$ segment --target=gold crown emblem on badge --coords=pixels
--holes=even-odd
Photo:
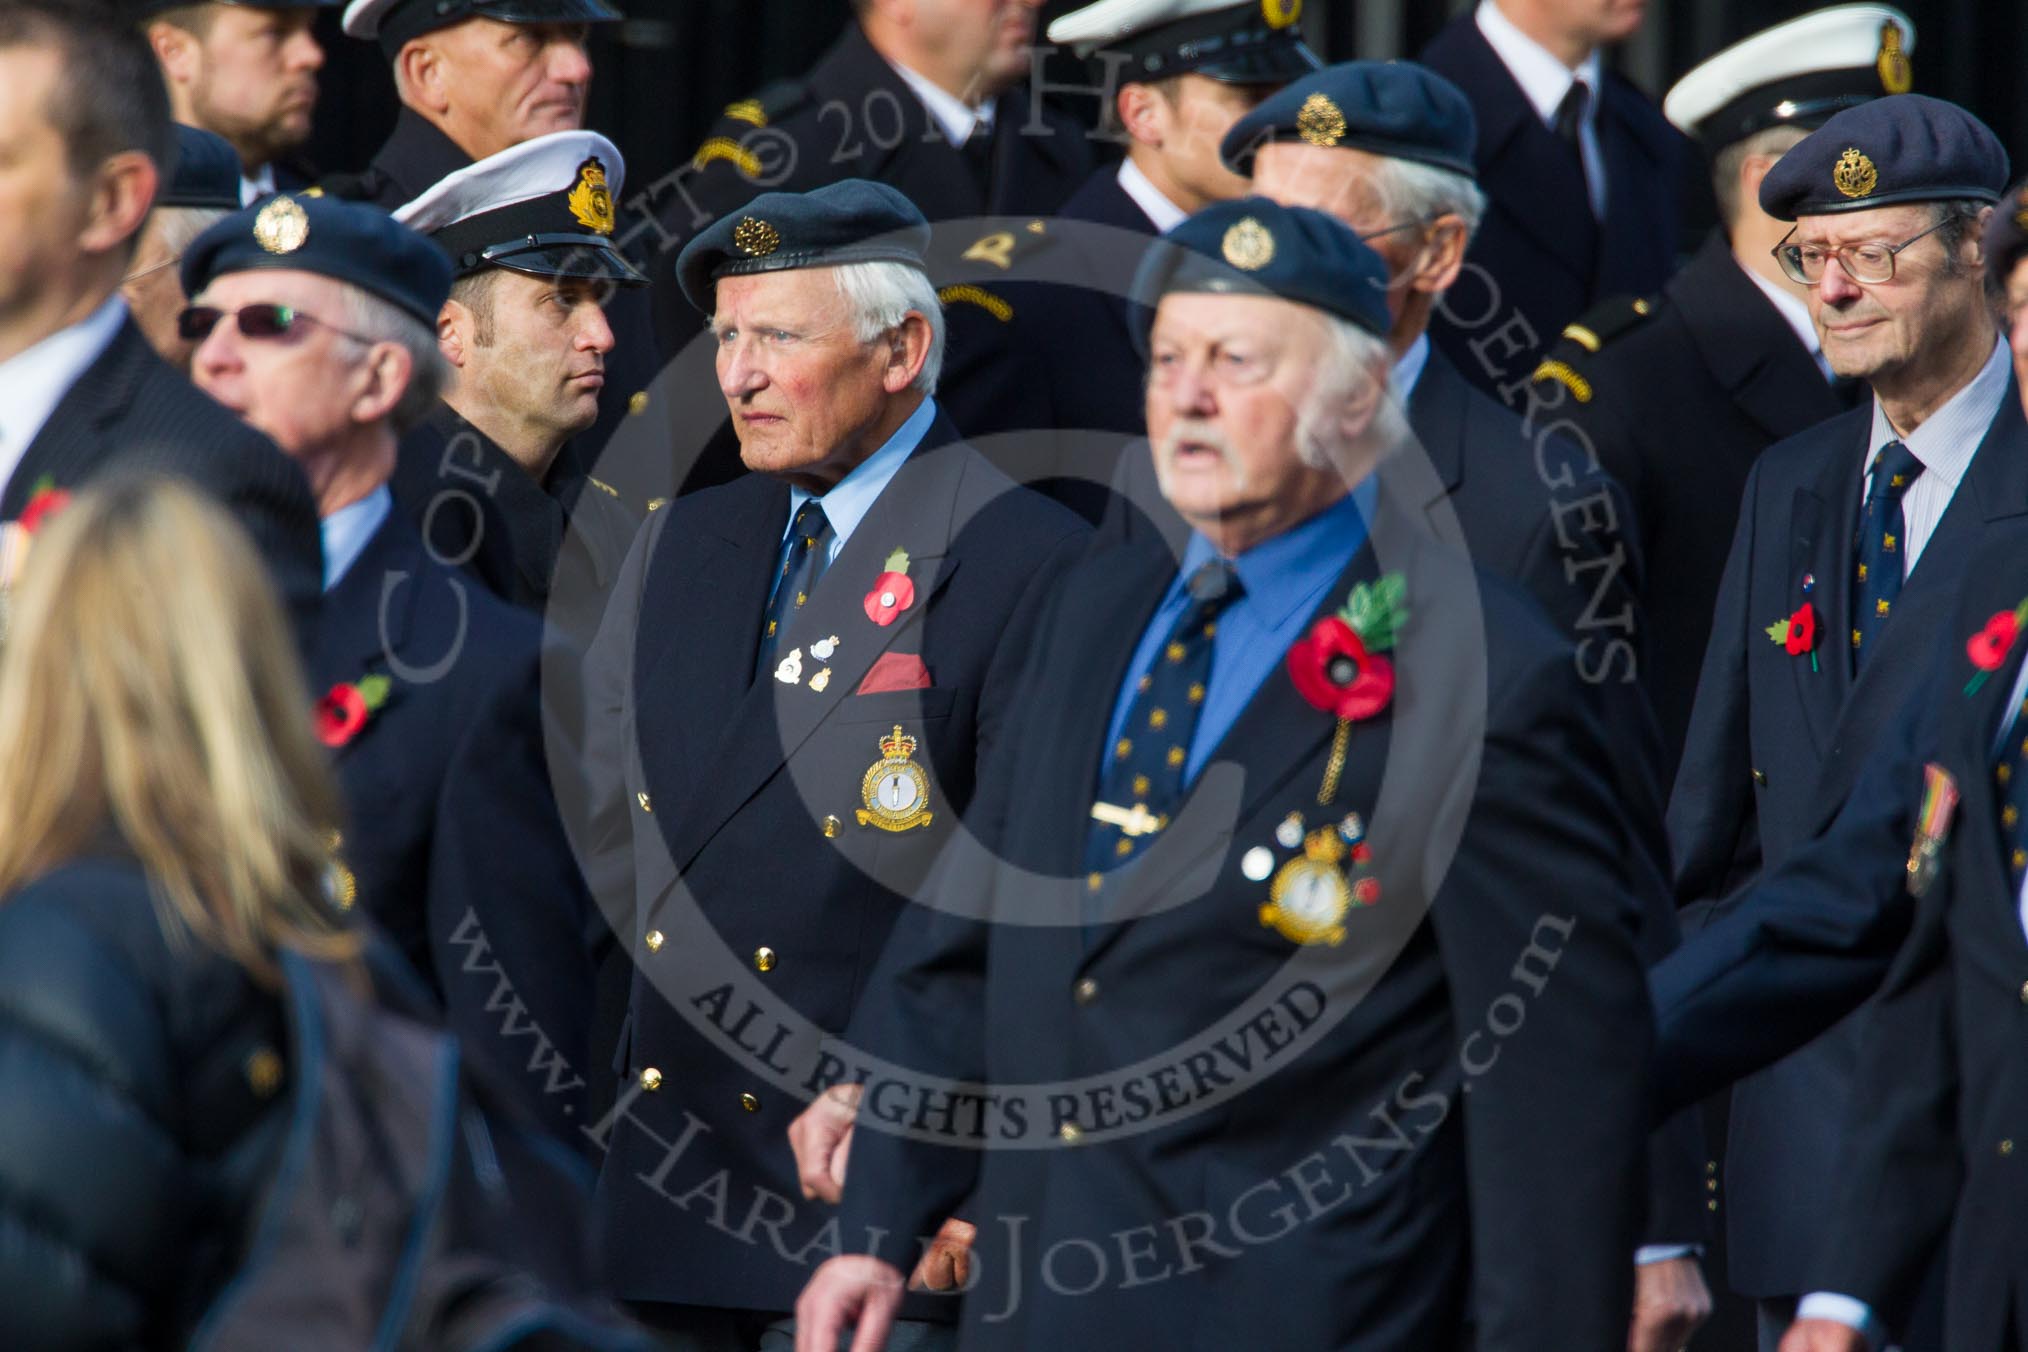
[[[1899,25],[1891,19],[1882,23],[1876,67],[1884,92],[1891,95],[1910,92],[1913,82],[1911,61],[1903,49],[1903,37]]]
[[[1285,29],[1295,24],[1300,18],[1303,0],[1261,0],[1261,7],[1263,18],[1270,28],[1278,30]]]
[[[1334,826],[1313,831],[1306,836],[1303,843],[1305,857],[1319,864],[1335,865],[1341,862],[1349,852],[1349,848],[1337,828]]]
[[[879,745],[884,757],[891,760],[906,760],[912,757],[918,744],[916,739],[904,733],[902,726],[896,725],[890,735],[882,739]]]
[[[1335,147],[1347,132],[1347,123],[1340,109],[1331,98],[1321,92],[1310,94],[1300,109],[1296,121],[1296,129],[1301,139],[1308,144],[1321,147]]]
[[[734,230],[732,240],[734,247],[751,257],[767,257],[780,247],[781,237],[777,229],[763,220],[749,217],[741,220]]]
[[[287,254],[300,248],[306,241],[309,228],[308,218],[302,207],[290,197],[280,196],[272,200],[257,214],[253,226],[254,239],[263,249],[272,254]]]
[[[1873,192],[1878,182],[1877,170],[1871,159],[1857,148],[1847,148],[1834,165],[1833,182],[1838,191],[1847,198],[1862,198]]]
[[[615,226],[615,213],[604,167],[597,157],[586,159],[579,167],[577,181],[567,197],[567,205],[574,219],[586,227],[600,234],[611,235]]]
[[[1222,241],[1222,251],[1224,259],[1233,266],[1246,271],[1257,271],[1267,266],[1275,255],[1275,245],[1273,236],[1264,225],[1255,218],[1249,216],[1241,219],[1228,229]]]

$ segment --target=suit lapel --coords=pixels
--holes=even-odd
[[[1506,218],[1589,288],[1594,276],[1598,225],[1589,213],[1587,190],[1576,159],[1536,115],[1516,81],[1468,15],[1458,21],[1463,29],[1456,53],[1467,72],[1460,86],[1475,91],[1474,105],[1479,117],[1478,163],[1482,185],[1491,201],[1530,201],[1538,208],[1525,213],[1506,213]],[[1545,203],[1563,208],[1552,215],[1539,209]]]
[[[407,652],[415,607],[423,585],[426,563],[420,541],[398,510],[392,511],[336,586],[325,594],[312,669],[317,697],[341,683],[355,684],[367,676],[385,675],[394,681],[388,696],[390,704],[403,698],[402,683],[393,677],[397,662],[423,668],[441,661],[442,653],[430,653],[411,663]],[[374,733],[374,719],[352,740],[333,754],[342,760],[355,744]]]
[[[34,439],[27,446],[0,499],[0,520],[12,520],[26,504],[35,484],[45,479],[59,487],[74,487],[86,480],[114,448],[104,430],[107,424],[132,407],[135,388],[152,353],[132,320],[126,319],[103,352],[84,371],[57,404]]]
[[[1215,868],[1233,845],[1233,834],[1261,814],[1294,777],[1315,767],[1335,732],[1335,720],[1309,705],[1279,667],[1271,671],[1216,748],[1171,826],[1126,873],[1105,906],[1107,922],[1088,936],[1088,961],[1096,958],[1136,921],[1165,906],[1179,888],[1195,894],[1211,883]],[[1386,752],[1392,710],[1352,725],[1344,774],[1330,810],[1342,813],[1371,802]],[[1374,545],[1370,538],[1325,595],[1313,619],[1340,607],[1349,588],[1378,574]],[[1315,789],[1306,786],[1307,802],[1314,802]]]
[[[1835,449],[1813,481],[1796,489],[1792,501],[1780,614],[1753,617],[1756,628],[1776,623],[1808,601],[1817,612],[1816,670],[1806,656],[1787,658],[1798,702],[1802,706],[1813,741],[1820,756],[1832,746],[1839,715],[1851,686],[1850,612],[1852,543],[1856,525],[1858,479],[1866,423],[1856,416],[1830,440]],[[1812,579],[1809,593],[1802,591],[1805,578]]]
[[[2028,514],[2028,423],[2023,422],[2012,383],[1950,503],[1910,573],[1874,652],[1846,695],[1830,745],[1845,748],[1845,753],[1828,762],[1820,799],[1832,808],[1843,801],[1861,768],[1877,727],[1896,715],[1930,669],[1939,629],[1957,609],[1953,602],[1966,582],[1966,566],[1990,524]]]
[[[749,559],[728,570],[735,582],[726,592],[751,610],[745,618],[727,617],[728,629],[684,628],[682,632],[750,634],[750,641],[727,645],[710,660],[726,679],[703,707],[720,712],[716,741],[699,740],[692,745],[714,748],[701,775],[695,760],[683,764],[682,773],[694,791],[672,796],[684,810],[657,815],[677,868],[686,867],[719,829],[780,769],[843,699],[851,695],[879,655],[906,637],[919,648],[922,619],[957,565],[948,555],[958,492],[969,449],[951,442],[954,431],[942,418],[882,491],[776,646],[783,661],[796,654],[800,669],[791,683],[764,671],[728,703],[724,698],[736,657],[745,661],[735,678],[744,684],[752,659],[774,557],[769,551],[756,570]],[[863,598],[891,550],[909,550],[915,603],[890,625],[878,626],[864,611]],[[809,646],[835,635],[839,644],[829,659],[815,659]],[[811,681],[828,665],[823,690],[812,690]],[[644,763],[652,724],[642,719]],[[781,516],[786,520],[786,490],[782,490]]]
[[[1428,512],[1449,499],[1462,483],[1464,428],[1470,388],[1447,358],[1432,344],[1425,365],[1408,400],[1409,423],[1435,476],[1434,492],[1403,492],[1404,499],[1423,498],[1419,505]],[[1383,469],[1383,477],[1394,478]]]

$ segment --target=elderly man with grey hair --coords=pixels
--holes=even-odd
[[[1006,727],[1011,688],[1042,602],[1088,532],[1072,514],[1010,481],[962,441],[938,408],[945,321],[922,263],[929,227],[909,199],[885,185],[852,179],[805,194],[766,193],[696,237],[677,262],[686,296],[710,318],[718,379],[749,474],[653,513],[620,574],[586,664],[589,859],[600,904],[631,956],[626,1024],[611,1062],[622,1077],[613,1108],[597,1125],[607,1285],[680,1349],[748,1349],[785,1344],[795,1299],[815,1259],[838,1245],[830,1209],[805,1200],[784,1130],[807,1098],[842,1073],[820,1045],[843,1027],[887,935],[942,845],[963,827],[978,766]],[[908,1346],[948,1346],[955,1297],[920,1295],[909,1310]],[[951,1258],[941,1253],[925,1284],[952,1285]]]
[[[451,284],[449,260],[432,242],[374,209],[326,198],[279,196],[229,215],[197,238],[182,260],[183,287],[194,298],[179,327],[195,345],[192,372],[197,386],[272,438],[305,471],[321,517],[325,591],[319,629],[309,659],[319,736],[331,748],[349,819],[332,837],[334,900],[366,911],[433,987],[464,1047],[556,1134],[570,1139],[581,1125],[592,968],[583,940],[589,905],[550,785],[539,702],[540,622],[477,587],[429,551],[388,490],[399,433],[434,407],[449,372],[433,328]]]
[[[178,123],[176,165],[161,188],[138,237],[132,262],[119,287],[136,325],[159,355],[187,375],[194,346],[178,334],[178,317],[186,304],[177,267],[186,248],[205,230],[240,206],[239,160],[230,143],[214,133]]]
[[[1467,249],[1487,202],[1474,177],[1475,120],[1467,96],[1439,74],[1412,62],[1350,62],[1297,81],[1236,124],[1223,147],[1228,163],[1252,173],[1255,190],[1276,201],[1324,210],[1357,232],[1386,263],[1395,385],[1441,493],[1418,482],[1412,490],[1434,517],[1450,513],[1476,563],[1525,587],[1576,646],[1579,669],[1598,696],[1618,750],[1614,767],[1643,901],[1640,942],[1651,962],[1671,951],[1678,938],[1667,874],[1661,742],[1640,678],[1647,645],[1638,624],[1638,555],[1629,501],[1568,422],[1524,421],[1470,384],[1429,339],[1427,329],[1463,271]],[[1639,1269],[1640,1284],[1631,1352],[1675,1352],[1709,1313],[1710,1302],[1694,1254],[1706,1231],[1698,1189],[1702,1137],[1695,1120],[1687,1116],[1657,1134],[1653,1154],[1654,1188]]]

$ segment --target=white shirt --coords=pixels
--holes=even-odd
[[[953,147],[962,147],[976,128],[990,135],[994,122],[994,109],[990,102],[974,107],[969,105],[923,76],[898,63],[890,61],[891,66],[916,94],[940,129]]]
[[[1166,234],[1187,217],[1188,213],[1168,199],[1130,157],[1122,160],[1117,171],[1117,181],[1124,192],[1138,206],[1154,225],[1158,233]]]
[[[1602,60],[1596,48],[1573,70],[1522,31],[1500,10],[1494,0],[1480,0],[1474,15],[1479,30],[1514,79],[1546,127],[1554,129],[1557,110],[1573,83],[1581,79],[1589,88],[1589,97],[1577,136],[1593,217],[1603,220],[1606,212],[1607,188],[1604,164],[1596,130],[1596,116],[1602,89]]]
[[[1807,302],[1792,290],[1772,282],[1754,270],[1739,264],[1735,258],[1735,263],[1762,292],[1795,333],[1828,381],[1835,379],[1835,375],[1822,351],[1820,337],[1810,315]]]
[[[390,513],[393,498],[388,487],[382,484],[366,496],[322,518],[320,525],[324,563],[324,589],[327,593],[338,584],[357,560]]]
[[[902,465],[921,442],[938,414],[934,399],[927,398],[875,453],[859,464],[819,499],[833,534],[825,564],[834,562],[848,539]],[[792,527],[796,512],[814,496],[801,488],[791,487],[789,523]]]
[[[1880,451],[1888,442],[1899,439],[1925,468],[1906,490],[1901,502],[1906,539],[1901,559],[1905,577],[1913,570],[1924,547],[1950,504],[1951,499],[2005,397],[2011,370],[2011,353],[2004,341],[1996,340],[1993,351],[1978,375],[1912,432],[1904,437],[1893,429],[1876,395],[1869,441],[1861,475],[1858,510],[1862,511],[1869,475]]]
[[[277,190],[272,163],[262,166],[256,173],[250,176],[243,173],[240,182],[240,194],[242,205],[249,205],[263,197],[274,194]]]
[[[0,365],[0,494],[4,492],[25,451],[35,439],[61,399],[112,343],[129,314],[124,300],[116,291],[86,318],[48,336]]]

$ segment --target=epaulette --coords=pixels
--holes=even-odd
[[[939,298],[946,307],[958,304],[973,304],[1004,323],[1013,321],[1014,309],[1004,296],[986,286],[991,274],[982,274],[982,267],[1011,275],[1025,262],[1048,248],[1052,242],[1047,222],[1037,217],[1017,229],[1001,229],[981,236],[964,246],[953,259],[947,250],[956,249],[956,240],[936,242],[927,260],[934,275],[962,274],[969,280],[939,288]]]
[[[1597,354],[1609,343],[1639,326],[1655,312],[1657,301],[1653,298],[1617,297],[1600,303],[1563,328],[1560,341],[1538,365],[1530,378],[1536,381],[1550,380],[1560,384],[1580,403],[1590,403],[1594,392],[1590,380],[1578,369],[1588,356]]]
[[[783,79],[771,83],[752,96],[727,105],[721,114],[724,122],[762,130],[811,100],[809,86],[801,79]],[[718,161],[729,161],[748,179],[758,178],[763,171],[758,156],[741,142],[742,126],[733,125],[716,132],[698,148],[691,160],[694,169],[701,170]]]

